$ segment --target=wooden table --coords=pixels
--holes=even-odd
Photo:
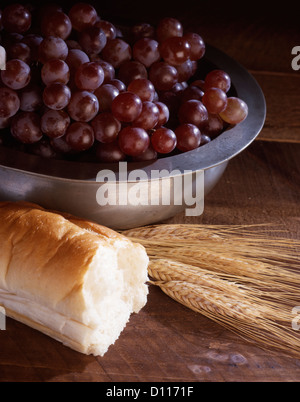
[[[291,66],[293,46],[300,45],[299,24],[295,10],[288,7],[281,11],[274,9],[269,13],[251,2],[252,6],[241,4],[242,9],[232,6],[229,10],[214,2],[186,2],[189,6],[183,10],[174,5],[170,12],[163,6],[163,15],[173,15],[181,19],[183,23],[201,34],[206,41],[229,54],[250,70],[261,86],[265,94],[267,105],[266,123],[257,140],[238,156],[231,161],[220,182],[206,198],[204,213],[201,217],[186,218],[183,213],[171,219],[167,223],[240,224],[271,223],[284,229],[289,238],[300,239],[300,190],[300,71],[294,71]],[[277,381],[294,382],[300,380],[300,360],[262,349],[256,345],[251,345],[243,339],[204,317],[175,302],[155,287],[150,287],[148,303],[140,313],[132,316],[129,323],[114,346],[101,358],[82,355],[67,348],[46,336],[8,318],[6,331],[0,331],[0,381],[61,381],[78,382],[82,381],[115,382],[182,382]],[[157,21],[159,12],[158,3],[140,3],[134,8],[127,7],[128,2],[119,2],[114,10],[112,5],[103,5],[103,12],[127,19]]]

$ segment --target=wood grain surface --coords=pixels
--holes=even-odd
[[[220,182],[206,198],[204,212],[201,217],[186,217],[183,213],[171,219],[167,223],[241,224],[272,223],[274,228],[281,228],[283,236],[300,239],[300,71],[293,71],[291,67],[291,48],[300,44],[299,22],[296,12],[287,1],[280,12],[273,3],[273,9],[261,8],[254,2],[248,2],[237,8],[236,4],[225,2],[187,1],[185,7],[166,2],[160,8],[158,0],[152,3],[124,2],[103,2],[104,17],[113,15],[116,19],[134,21],[141,20],[155,22],[160,16],[171,15],[181,18],[185,26],[201,33],[206,41],[224,51],[237,60],[253,74],[263,89],[267,104],[267,114],[266,123],[257,140],[230,162]],[[7,319],[6,331],[0,331],[0,381],[79,382],[83,381],[98,382],[227,382],[281,381],[297,383],[300,379],[300,360],[260,348],[208,319],[175,302],[156,288],[150,287],[148,303],[140,313],[132,316],[129,323],[117,341],[102,358],[82,355],[67,348],[52,339],[11,319]]]

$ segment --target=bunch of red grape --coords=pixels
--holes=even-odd
[[[205,43],[198,33],[184,32],[182,24],[175,18],[162,18],[156,27],[146,23],[139,23],[122,33],[112,22],[101,19],[95,8],[88,3],[76,3],[67,12],[58,5],[53,4],[37,9],[30,9],[20,4],[12,4],[0,11],[0,44],[6,49],[7,55],[6,69],[0,72],[0,126],[1,144],[7,142],[7,131],[14,146],[19,143],[26,151],[48,157],[84,158],[104,162],[115,162],[123,160],[151,160],[178,152],[186,152],[197,148],[222,133],[226,126],[238,124],[247,117],[248,109],[244,101],[228,94],[232,81],[225,71],[216,69],[209,72],[202,80],[194,77],[200,60],[205,55]]]

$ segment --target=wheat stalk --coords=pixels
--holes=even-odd
[[[217,273],[201,268],[171,260],[159,259],[150,261],[148,269],[150,276],[154,279],[162,281],[172,281],[176,280],[199,284],[215,290],[219,292],[228,292],[232,298],[236,297],[240,300],[247,299],[258,303],[262,302],[270,304],[274,311],[278,309],[286,308],[286,305],[290,305],[289,293],[282,286],[269,288],[266,283],[260,280],[248,279],[240,275]],[[287,318],[290,320],[290,316]]]
[[[279,230],[271,237],[264,233],[265,225],[232,226],[180,225],[155,225],[134,229],[124,232],[126,236],[144,245],[150,258],[149,273],[152,285],[159,286],[164,293],[189,308],[204,315],[251,341],[300,357],[300,340],[298,334],[292,327],[292,308],[300,304],[299,241],[281,237]]]
[[[139,228],[124,233],[128,236],[144,245],[149,255],[153,259],[167,258],[218,272],[240,275],[257,280],[268,279],[269,284],[280,285],[285,284],[289,294],[293,299],[295,292],[300,284],[300,277],[298,273],[299,263],[299,255],[300,241],[285,239],[271,239],[262,234],[257,233],[243,237],[238,235],[237,231],[216,227],[208,229],[197,224],[195,230],[193,225],[181,225],[173,225],[162,225],[162,234],[160,234],[159,227]],[[200,236],[203,230],[205,238]],[[206,236],[209,231],[209,238]],[[151,233],[155,234],[151,238]],[[187,237],[190,232],[190,238]]]
[[[230,251],[237,250],[246,254],[253,253],[252,248],[254,247],[260,257],[266,255],[271,259],[270,250],[275,253],[276,258],[288,258],[289,263],[293,257],[290,252],[292,248],[299,252],[300,241],[287,238],[278,237],[274,237],[276,232],[281,233],[281,231],[272,230],[273,235],[272,239],[263,232],[257,232],[258,228],[263,229],[267,225],[237,225],[233,226],[223,225],[199,225],[177,224],[171,225],[155,225],[132,229],[124,232],[125,236],[159,242],[160,240],[172,242],[180,242],[186,245],[195,245],[195,241],[200,241],[204,245],[203,241],[210,245],[214,244],[214,247],[223,247],[222,251],[224,251],[224,242],[230,245]],[[273,246],[276,241],[276,247]]]
[[[191,283],[216,292],[216,296],[223,295],[228,295],[232,301],[239,302],[248,302],[256,311],[260,311],[262,305],[266,317],[274,319],[278,319],[278,311],[282,320],[291,323],[291,313],[285,314],[287,306],[286,300],[282,296],[277,290],[271,289],[264,290],[256,288],[249,284],[242,283],[240,277],[228,275],[224,276],[214,274],[207,270],[200,270],[190,265],[167,260],[156,260],[149,263],[149,273],[152,278],[162,282],[178,281]]]
[[[299,357],[300,353],[300,341],[298,336],[288,327],[284,324],[267,317],[268,310],[265,306],[257,305],[254,307],[252,303],[243,301],[235,300],[229,295],[215,292],[208,288],[184,281],[158,281],[154,283],[161,288],[163,292],[178,302],[195,311],[221,324],[234,332],[238,333],[247,339],[257,342],[262,346],[270,348],[270,346],[277,350],[283,351],[291,355]]]
[[[251,282],[253,286],[261,286],[261,283],[266,282],[266,286],[275,289],[279,289],[289,299],[299,301],[299,295],[300,277],[298,273],[288,269],[280,261],[274,262],[274,255],[272,255],[272,261],[259,261],[256,250],[252,249],[254,257],[249,256],[247,257],[243,256],[231,249],[230,244],[226,243],[217,250],[214,244],[205,245],[200,241],[193,245],[186,245],[180,241],[173,242],[165,241],[155,242],[151,240],[143,240],[134,239],[145,246],[151,260],[160,259],[166,259],[183,263],[187,263],[196,267],[209,270],[218,274],[222,274],[235,275],[239,280],[247,283]]]
[[[245,225],[222,225],[180,224],[161,224],[159,225],[152,225],[130,229],[124,232],[127,236],[132,237],[159,239],[173,239],[202,240],[208,239],[215,240],[222,240],[224,239],[229,240],[235,237],[242,241],[244,238],[253,239],[256,245],[258,238],[269,243],[270,240],[263,231],[259,234],[256,229],[264,229],[270,226],[265,224]],[[289,240],[281,237],[280,240],[284,243],[290,243]],[[272,233],[282,233],[282,230],[276,230],[272,229]]]

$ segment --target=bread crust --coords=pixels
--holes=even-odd
[[[105,246],[104,241],[93,234],[86,231],[59,215],[49,212],[34,204],[20,202],[14,203],[0,203],[0,217],[1,221],[0,232],[0,288],[27,297],[62,313],[72,315],[72,309],[65,306],[63,301],[72,296],[73,302],[77,298],[77,310],[83,302],[82,295],[82,287],[85,275],[93,258],[101,243]]]
[[[5,311],[7,316],[28,326],[60,342],[66,346],[76,351],[84,354],[88,354],[88,351],[85,345],[83,345],[68,337],[40,323],[29,318],[22,314],[16,312],[10,309],[5,308]]]
[[[98,322],[91,320],[91,309],[102,309],[102,299],[106,309],[110,310],[110,294],[115,295],[116,301],[121,307],[112,307],[120,330],[125,326],[131,313],[139,311],[146,302],[148,290],[145,283],[147,279],[146,250],[139,244],[132,243],[129,239],[113,230],[67,213],[47,210],[36,204],[22,201],[18,202],[0,202],[0,289],[46,308],[49,313],[53,312],[91,328],[98,326]],[[35,320],[32,316],[8,309],[8,315],[60,341],[79,352],[88,354],[90,349],[99,350],[101,355],[107,350],[108,344],[93,349],[92,345],[80,344],[74,339],[70,339],[53,328]],[[99,286],[106,293],[105,284],[109,284],[109,295],[102,297],[101,290],[99,298],[93,299],[86,295],[90,290],[97,293]],[[131,269],[131,263],[135,258],[141,262],[141,273],[136,265]],[[96,261],[95,279],[101,279],[96,290],[93,282]],[[100,305],[90,307],[95,301],[97,305],[98,300]],[[117,335],[115,333],[111,343],[115,341]],[[107,317],[106,312],[100,318]],[[102,278],[107,275],[107,282]],[[105,327],[109,333],[109,325]],[[0,304],[5,308],[0,299]]]

